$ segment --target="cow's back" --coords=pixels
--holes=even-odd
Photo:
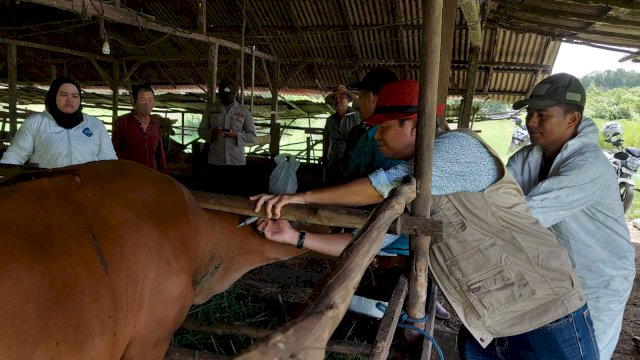
[[[159,356],[153,352],[164,351],[173,330],[178,327],[193,300],[192,273],[186,242],[196,236],[197,227],[194,223],[202,211],[184,188],[170,178],[140,165],[124,161],[108,161],[40,172],[33,175],[33,180],[20,181],[8,186],[0,186],[0,249],[0,353],[3,359],[61,358],[116,359],[126,352],[126,358],[153,358]]]

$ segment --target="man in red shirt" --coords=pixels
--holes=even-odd
[[[149,84],[133,85],[132,92],[132,98],[133,108],[132,112],[117,119],[114,125],[112,135],[112,140],[114,148],[119,159],[125,159],[137,162],[162,172],[167,173],[167,165],[162,142],[161,129],[161,122],[162,118],[158,115],[151,115],[154,104],[154,92]]]

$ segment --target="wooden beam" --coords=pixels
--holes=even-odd
[[[640,27],[640,21],[636,20],[622,19],[610,16],[595,16],[582,13],[574,12],[558,9],[554,9],[552,10],[547,7],[543,8],[510,1],[501,0],[497,0],[501,5],[494,11],[504,11],[511,14],[517,11],[538,16],[551,17],[560,21],[563,20],[575,20],[585,22],[585,21],[597,24],[615,25],[628,26],[637,28]],[[640,10],[640,2],[637,6],[636,10]]]
[[[286,88],[288,85],[292,80],[308,63],[306,62],[301,62],[301,63],[297,65],[295,69],[291,72],[285,80],[279,87],[282,88]]]
[[[103,9],[104,13],[102,14],[95,8],[87,6],[84,0],[21,0],[24,2],[29,2],[64,10],[78,14],[82,16],[102,16],[107,20],[115,22],[156,31],[172,35],[191,39],[212,44],[216,44],[246,53],[251,53],[251,49],[244,47],[232,42],[207,35],[197,33],[184,29],[168,25],[151,18],[147,15],[128,9],[106,4],[100,5]],[[277,57],[256,50],[256,56],[263,57],[272,61],[278,61]]]
[[[415,180],[411,179],[392,191],[392,195],[377,206],[367,224],[359,232],[354,239],[344,250],[338,260],[334,269],[326,280],[316,286],[317,296],[301,315],[288,322],[275,332],[255,343],[235,358],[239,360],[260,359],[323,359],[329,339],[347,311],[349,301],[363,274],[380,247],[384,238],[384,231],[396,217],[402,213],[407,202],[415,197]]]
[[[94,58],[89,58],[89,60],[92,64],[100,77],[101,78],[105,81],[106,85],[110,86],[113,82],[113,80],[109,74],[100,66]]]
[[[492,67],[510,69],[515,69],[546,70],[551,70],[553,66],[539,63],[526,63],[508,62],[504,62],[488,61],[482,62],[478,61],[478,66],[482,68],[485,67]],[[452,66],[461,67],[470,67],[468,61],[462,60],[452,61]]]
[[[559,23],[557,18],[544,18],[536,17],[526,14],[513,13],[506,16],[496,12],[492,17],[515,25],[519,28],[521,32],[529,32],[528,28],[540,28],[553,30],[561,30],[572,33],[574,37],[577,35],[587,35],[598,36],[612,39],[619,39],[632,40],[637,42],[640,36],[637,34],[620,33],[616,32],[584,29],[563,25]],[[565,34],[564,37],[570,37]]]
[[[524,92],[519,92],[497,91],[490,91],[484,92],[475,92],[475,96],[507,96],[522,97],[526,97],[528,93]],[[465,92],[464,88],[459,90],[450,90],[449,93],[450,96],[463,96]]]
[[[632,10],[638,10],[640,7],[640,1],[636,0],[608,0],[604,1],[600,0],[570,0],[568,1],[559,1],[559,2],[575,6],[582,4],[589,5],[595,5],[602,6],[613,7]]]
[[[281,209],[281,218],[290,221],[299,221],[312,224],[356,228],[362,228],[371,214],[370,211],[351,208],[342,208],[325,206],[321,207],[306,205],[291,204]],[[254,212],[255,203],[247,198],[191,190],[191,192],[202,208],[212,210],[228,212],[241,215],[267,217],[264,209],[259,213]],[[393,222],[389,229],[393,233],[402,233],[406,235],[440,233],[442,229],[441,222],[413,217],[405,213],[400,215],[397,221]]]
[[[271,76],[270,76],[266,62],[264,59],[261,59],[262,66],[264,74],[266,78],[270,91],[273,92],[274,88],[271,80]]]
[[[34,43],[25,41],[2,38],[0,38],[0,43],[11,44],[26,47],[33,48],[55,52],[63,53],[77,56],[85,58],[91,58],[102,61],[107,62],[111,62],[115,60],[110,57],[105,57],[100,55],[96,55],[92,53],[85,52],[67,49],[53,46]]]
[[[461,113],[458,125],[458,128],[464,128],[468,129],[470,121],[475,89],[478,70],[478,65],[480,52],[480,48],[472,45],[469,51],[469,68],[467,72],[463,107]]]
[[[396,328],[401,314],[408,288],[408,280],[404,275],[400,275],[400,277],[393,292],[387,308],[380,323],[379,329],[369,355],[369,360],[383,360],[388,358],[390,348],[392,344]]]
[[[271,40],[269,37],[269,32],[265,31],[262,25],[261,20],[261,16],[257,16],[253,6],[254,1],[250,1],[247,9],[249,16],[249,20],[253,26],[251,28],[256,28],[259,34],[266,40],[268,47],[272,55],[277,56],[277,52],[276,52]],[[236,31],[231,33],[237,33]]]
[[[127,71],[125,73],[122,78],[121,83],[125,83],[129,82],[129,79],[132,75],[138,68],[143,62],[141,61],[136,61],[136,63]]]

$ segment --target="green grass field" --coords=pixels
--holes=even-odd
[[[480,130],[479,135],[498,153],[505,164],[508,158],[508,147],[511,141],[511,135],[515,127],[514,123],[507,119],[505,120],[482,121],[474,123],[474,130]],[[640,122],[622,120],[618,122],[623,126],[624,132],[623,137],[625,140],[625,146],[636,147],[640,147]],[[626,215],[627,219],[633,219],[640,218],[640,194],[636,193],[632,206]],[[604,142],[602,136],[600,136],[600,147],[606,149],[613,149],[613,145]],[[606,121],[595,119],[599,130]],[[636,188],[640,187],[640,176],[633,178],[636,183]]]

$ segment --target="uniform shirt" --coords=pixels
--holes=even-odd
[[[246,159],[244,145],[252,143],[256,140],[256,132],[254,122],[250,111],[235,101],[227,109],[220,104],[216,104],[208,116],[204,116],[199,126],[198,131],[201,138],[210,143],[210,149],[208,157],[208,163],[215,165],[246,165]],[[238,138],[222,137],[212,139],[212,130],[217,127],[227,129],[236,130],[238,134]]]
[[[45,111],[28,117],[17,132],[10,146],[4,154],[0,163],[22,165],[29,161],[32,165],[44,168],[55,168],[101,160],[116,160],[117,157],[107,131],[101,120],[83,113],[83,122],[70,129],[66,129],[58,125],[50,114]]]
[[[348,132],[362,121],[358,113],[349,107],[343,118],[339,120],[335,113],[328,118],[325,125],[323,133],[324,138],[329,140],[329,148],[327,152],[327,177],[330,183],[335,184],[342,183],[347,176],[347,170],[343,169],[345,161],[344,160],[347,144]]]

